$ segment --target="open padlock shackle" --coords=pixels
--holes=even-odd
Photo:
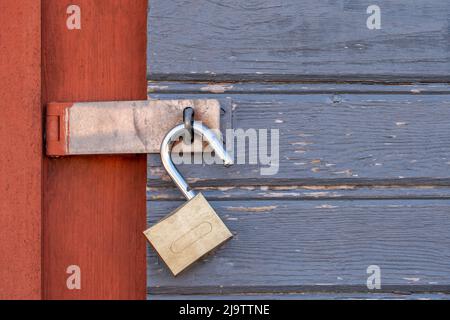
[[[171,130],[165,137],[161,145],[161,159],[164,167],[171,178],[186,198],[188,201],[195,197],[196,193],[190,188],[185,180],[173,163],[171,156],[171,152],[173,144],[176,140],[186,132],[186,127],[184,124],[180,124]],[[233,161],[224,148],[222,143],[210,129],[199,122],[193,121],[192,127],[194,132],[202,136],[209,144],[215,152],[217,156],[224,161],[224,166],[229,166],[233,165]]]

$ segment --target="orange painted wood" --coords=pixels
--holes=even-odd
[[[146,227],[146,155],[135,156],[89,156],[45,159],[43,234],[43,287],[45,299],[146,299],[146,240],[142,233]],[[42,0],[43,31],[43,102],[62,102],[128,100],[146,99],[146,32],[147,0]],[[66,26],[66,8],[73,3],[81,7],[81,30],[68,30]],[[81,268],[81,290],[68,290],[66,268],[75,264]]]
[[[41,187],[42,141],[40,96],[41,92],[40,57],[41,33],[40,29],[41,19],[40,0],[1,0],[0,5],[0,132],[0,299],[41,299]]]

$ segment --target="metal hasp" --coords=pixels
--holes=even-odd
[[[186,198],[188,201],[194,198],[196,194],[193,190],[191,190],[184,178],[179,172],[173,163],[171,156],[171,149],[174,143],[177,139],[185,134],[188,129],[185,124],[181,124],[172,129],[165,137],[161,145],[161,159],[164,167],[173,181],[177,186]],[[199,122],[194,121],[192,126],[194,133],[199,134],[204,140],[208,142],[210,146],[215,152],[218,157],[224,161],[224,165],[227,167],[233,165],[233,160],[223,147],[223,144],[210,129]]]
[[[187,129],[188,135],[188,141],[191,145],[194,141],[194,135],[195,135],[193,126],[195,113],[194,109],[190,107],[187,108],[183,110],[183,121],[186,131]]]
[[[195,120],[200,121],[210,129],[219,130],[221,109],[218,101],[213,99],[203,99],[201,100],[157,100],[135,101],[97,102],[69,103],[51,103],[47,105],[46,126],[46,152],[48,156],[88,155],[97,154],[128,154],[159,153],[162,141],[167,132],[184,121],[182,112],[190,106],[195,112]],[[196,141],[190,151],[199,152],[203,151],[203,143]]]

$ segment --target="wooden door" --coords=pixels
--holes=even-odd
[[[141,233],[145,229],[146,155],[130,156],[90,156],[44,159],[43,213],[43,294],[45,299],[145,299],[145,239]],[[104,101],[125,100],[146,100],[146,22],[147,0],[81,0],[76,2],[81,14],[81,29],[68,29],[67,21],[73,11],[68,9],[75,1],[46,0],[42,1],[43,103],[54,102]],[[81,278],[81,289],[68,289],[66,280],[79,267]]]
[[[147,32],[147,0],[7,0],[0,3],[1,75],[0,80],[3,122],[0,128],[0,278],[0,298],[55,299],[144,299],[148,290],[148,299],[232,297],[331,298],[358,297],[445,298],[450,290],[449,252],[450,179],[449,175],[450,63],[448,16],[450,5],[441,0],[397,1],[379,0],[375,6],[369,1],[273,1],[150,1]],[[234,239],[175,279],[151,250],[145,262],[145,213],[147,196],[147,222],[151,225],[185,201],[169,180],[157,155],[151,156],[147,165],[145,156],[94,156],[51,159],[43,156],[43,117],[46,102],[146,99],[148,89],[153,98],[217,98],[223,105],[234,129],[278,129],[280,134],[279,170],[272,176],[261,176],[261,165],[243,164],[226,169],[219,166],[180,165],[191,186],[203,192],[233,232]],[[67,281],[74,266],[80,268],[81,288],[69,288]],[[380,289],[366,286],[374,266],[380,269]],[[67,20],[79,10],[80,25]],[[146,76],[146,45],[149,44]]]
[[[42,173],[41,169],[42,155],[42,120],[40,95],[41,89],[40,50],[41,20],[40,2],[35,0],[0,2],[0,111],[0,257],[0,299],[41,299],[41,217]]]
[[[179,167],[194,188],[202,191],[236,236],[233,240],[177,278],[173,277],[151,250],[148,257],[148,290],[150,299],[182,297],[275,297],[288,298],[399,297],[403,298],[440,297],[450,290],[450,170],[450,93],[449,2],[436,0],[398,1],[379,0],[375,5],[370,1],[272,1],[172,1],[152,0],[149,12],[149,92],[155,98],[215,98],[232,108],[233,128],[278,129],[280,133],[280,164],[278,174],[262,177],[259,165],[237,165],[233,167],[186,165]],[[158,156],[149,160],[149,194],[148,221],[152,224],[185,201],[162,169]],[[370,288],[366,285],[376,266],[381,272],[381,289]]]
[[[146,299],[146,241],[142,233],[146,228],[146,155],[47,158],[44,154],[44,124],[45,105],[50,102],[67,102],[129,100],[147,100],[146,70],[147,0],[24,0],[14,1],[6,0],[0,2],[0,50],[0,92],[2,119],[0,127],[0,281],[0,299]]]

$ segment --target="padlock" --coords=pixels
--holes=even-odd
[[[188,201],[162,220],[144,232],[149,242],[174,275],[176,276],[202,257],[228,240],[232,238],[232,234],[201,193],[197,194],[192,190],[174,165],[171,156],[172,143],[187,132],[187,125],[181,124],[170,131],[163,140],[161,147],[161,157],[163,165],[172,179],[181,191]],[[190,129],[204,137],[219,158],[223,160],[226,167],[234,163],[215,134],[208,128],[199,122],[193,121]]]

